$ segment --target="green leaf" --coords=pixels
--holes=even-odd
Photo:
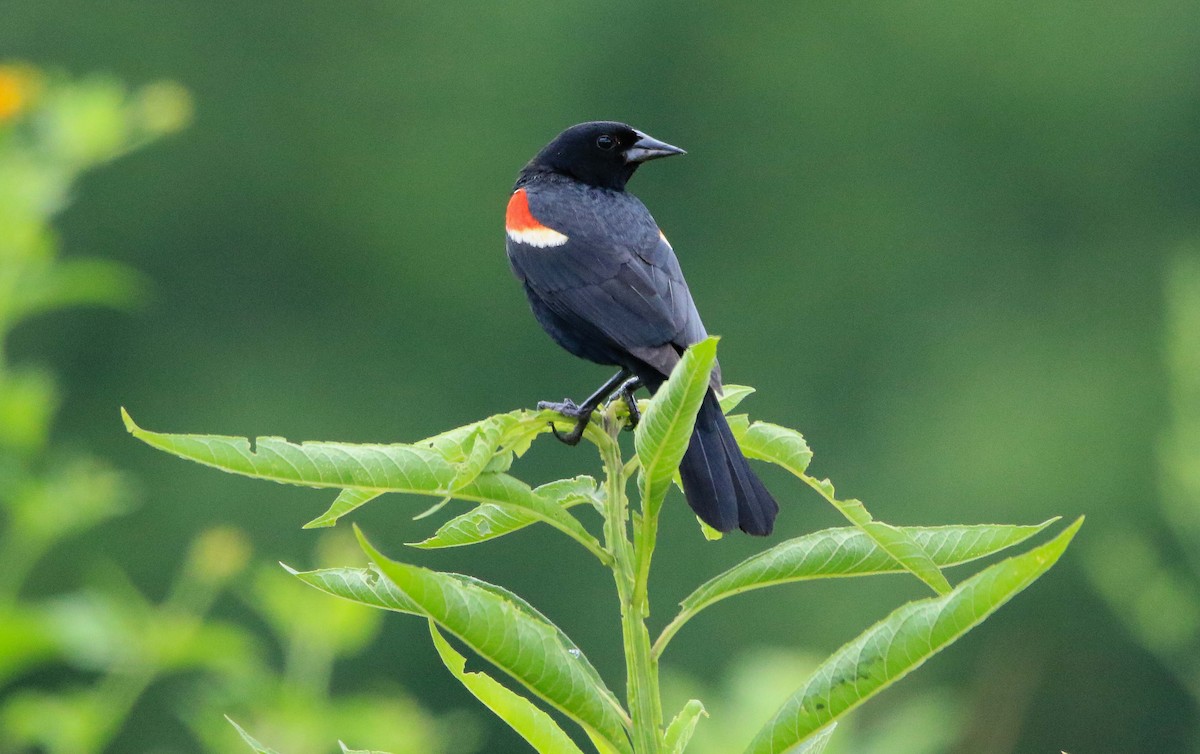
[[[725,384],[722,389],[722,393],[719,399],[719,403],[723,413],[727,414],[734,409],[747,397],[755,392],[755,388],[741,385]]]
[[[595,669],[578,648],[555,626],[527,603],[505,589],[477,580],[436,572],[387,559],[372,547],[359,532],[360,544],[385,577],[418,608],[421,613],[461,640],[474,651],[512,676],[541,698],[605,740],[619,751],[628,754],[630,747],[626,734],[629,718]]]
[[[136,437],[151,446],[180,457],[232,473],[283,483],[315,487],[354,488],[379,492],[402,492],[443,496],[449,492],[456,473],[454,466],[433,449],[403,444],[354,444],[321,442],[291,443],[279,437],[259,437],[253,448],[248,438],[213,435],[164,434],[147,431],[137,426],[127,412],[121,409],[127,430]]]
[[[454,493],[457,498],[476,502],[493,504],[519,515],[526,515],[555,527],[578,541],[603,562],[609,562],[611,557],[577,519],[558,503],[549,501],[533,490],[525,483],[506,474],[484,474]]]
[[[137,426],[124,408],[122,414],[127,430],[143,442],[172,454],[228,472],[283,483],[317,487],[353,488],[359,492],[340,494],[331,507],[308,526],[331,526],[339,517],[370,499],[366,493],[396,492],[447,497],[520,509],[573,537],[605,563],[610,558],[592,535],[571,514],[536,495],[528,485],[506,474],[481,474],[455,489],[462,480],[459,469],[476,463],[466,455],[458,466],[448,461],[442,453],[452,445],[451,433],[443,435],[438,448],[399,444],[382,445],[315,442],[296,444],[276,437],[259,437],[253,450],[245,437],[152,433]],[[465,433],[467,439],[479,431],[478,423]],[[506,419],[510,428],[518,423],[516,419]]]
[[[635,431],[635,447],[641,466],[642,503],[644,512],[651,516],[656,514],[689,443],[697,413],[708,389],[716,353],[717,338],[711,337],[688,348],[668,379],[651,400]]]
[[[486,503],[448,521],[432,536],[420,542],[408,544],[414,547],[429,549],[463,546],[494,539],[521,529],[539,521],[538,517],[529,511]],[[584,503],[599,504],[595,480],[588,476],[580,476],[573,479],[559,480],[537,488],[533,492],[550,504],[566,509]]]
[[[903,566],[859,528],[845,527],[818,531],[782,543],[764,552],[754,555],[702,585],[681,602],[682,610],[665,629],[655,646],[658,653],[685,622],[706,607],[734,595],[779,584],[816,579],[907,572]],[[1038,533],[1058,519],[1054,518],[1034,526],[974,525],[931,527],[905,527],[901,531],[921,548],[937,567],[954,566],[987,556],[1017,544]]]
[[[456,428],[413,444],[434,449],[452,463],[462,463],[468,458],[473,447],[474,437],[486,424],[493,424],[499,428],[498,447],[511,452],[520,458],[538,435],[549,430],[543,412],[535,412],[522,409],[494,416]]]
[[[456,465],[456,473],[451,485],[451,491],[457,491],[476,479],[489,464],[498,451],[502,436],[502,423],[498,418],[494,417],[481,423],[471,434],[469,441],[469,447],[462,461]]]
[[[375,750],[356,750],[350,749],[344,742],[340,741],[338,743],[341,750],[342,754],[389,754],[386,752]]]
[[[305,524],[303,528],[308,529],[329,527],[334,526],[340,518],[385,493],[366,490],[349,488],[341,490],[333,503],[322,515]]]
[[[813,455],[801,433],[794,430],[766,422],[756,421],[748,426],[742,434],[735,433],[742,451],[746,457],[769,462],[781,466],[798,477],[804,474]],[[734,428],[732,420],[730,428]]]
[[[279,754],[276,750],[266,747],[255,739],[232,719],[227,716],[224,718],[232,725],[247,744],[258,754]]]
[[[835,497],[832,484],[826,479],[814,484],[809,476],[804,478],[852,523],[859,527],[887,553],[936,592],[943,595],[949,593],[952,587],[932,560],[917,543],[902,530],[888,524],[874,520],[860,500],[839,500]]]
[[[438,654],[449,671],[479,700],[506,723],[541,754],[583,754],[580,750],[550,716],[526,699],[503,686],[485,673],[465,671],[465,657],[455,651],[437,629],[433,620],[429,622],[432,639]]]
[[[1083,522],[1082,517],[1048,543],[993,565],[965,581],[948,594],[905,604],[837,651],[821,664],[803,687],[796,691],[770,719],[747,749],[747,754],[783,754],[921,665],[925,660],[956,640],[1033,582],[1056,563]]]
[[[284,564],[280,564],[290,573],[309,585],[329,594],[369,606],[413,615],[424,616],[422,609],[374,567],[360,568],[340,567],[303,571],[296,570]],[[453,575],[458,578],[466,579],[469,577]]]
[[[707,718],[708,714],[700,700],[693,699],[688,701],[667,727],[664,738],[663,746],[666,754],[683,754],[692,736],[701,715]]]
[[[369,606],[429,618],[429,614],[394,583],[382,575],[374,566],[366,568],[334,568],[300,572],[285,565],[285,569],[306,583],[329,594]],[[516,595],[495,585],[462,574],[442,573],[438,577],[457,582],[461,590],[468,593],[479,590],[491,593],[525,615],[527,619],[554,631],[555,637],[548,645],[567,648],[566,653],[592,680],[587,683],[601,689],[600,696],[605,698],[608,705],[612,697],[595,669],[569,638],[534,608]],[[580,723],[601,754],[629,754],[628,742],[621,736],[615,744],[579,718],[567,713]],[[628,719],[623,710],[619,712],[624,721]]]
[[[834,731],[837,727],[837,723],[830,723],[829,725],[819,730],[798,746],[788,750],[787,754],[822,754],[830,740]]]
[[[812,458],[812,453],[802,435],[794,430],[763,422],[754,422],[743,431],[731,421],[731,425],[744,454],[748,457],[773,463],[789,471],[817,491],[852,523],[859,527],[895,559],[939,594],[950,592],[951,586],[935,565],[915,543],[896,527],[875,520],[859,500],[838,500],[831,482],[827,480],[817,481],[805,473]]]
[[[487,420],[485,419],[452,429],[413,443],[415,446],[429,448],[438,452],[443,458],[452,463],[462,462],[466,458],[471,439],[475,436],[479,429]]]

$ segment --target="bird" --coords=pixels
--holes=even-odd
[[[642,387],[656,393],[688,347],[708,337],[672,246],[644,204],[625,187],[641,163],[686,152],[619,121],[594,121],[571,126],[554,138],[520,170],[506,208],[506,252],[513,272],[523,286],[534,317],[555,342],[573,355],[603,365],[619,367],[619,371],[579,405],[570,399],[537,404],[576,421],[572,431],[563,434],[551,424],[555,436],[571,446],[578,443],[593,411],[605,400],[621,397],[629,404],[632,423],[638,421],[633,392]],[[720,407],[721,377],[719,365],[715,366],[679,469],[686,500],[699,519],[722,533],[738,528],[751,535],[771,534],[779,505],[747,463]]]

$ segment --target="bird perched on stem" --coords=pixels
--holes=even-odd
[[[506,210],[507,254],[514,272],[523,285],[535,318],[554,340],[572,354],[597,363],[619,367],[619,371],[580,405],[570,401],[538,404],[577,421],[571,432],[554,434],[569,445],[578,443],[592,412],[607,399],[622,396],[630,405],[632,422],[637,420],[633,391],[643,386],[653,393],[663,384],[687,347],[708,337],[672,248],[644,204],[624,188],[641,163],[685,152],[618,121],[577,124],[558,135],[521,170]],[[737,528],[754,535],[770,534],[779,507],[744,458],[719,406],[720,372],[716,368],[696,419],[695,428],[679,469],[688,504],[699,518],[722,533]]]

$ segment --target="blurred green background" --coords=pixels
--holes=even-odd
[[[1170,568],[1192,545],[1173,538],[1160,483],[1159,439],[1174,420],[1163,293],[1171,260],[1197,240],[1200,197],[1200,4],[1181,2],[562,3],[218,2],[0,0],[0,57],[78,76],[104,71],[134,85],[170,78],[192,93],[195,116],[190,128],[86,176],[57,225],[64,253],[104,256],[137,268],[151,283],[150,303],[132,315],[98,310],[40,318],[11,334],[9,358],[48,365],[60,374],[64,398],[53,440],[103,457],[139,481],[138,510],[66,543],[40,564],[25,593],[53,593],[77,582],[79,559],[114,560],[147,595],[163,595],[197,532],[228,523],[247,531],[257,559],[311,565],[315,534],[299,531],[332,497],[230,477],[155,453],[126,436],[116,410],[122,404],[148,429],[357,441],[405,441],[542,399],[585,396],[608,372],[562,353],[536,326],[504,257],[501,216],[516,170],[560,129],[584,119],[621,119],[689,151],[686,157],[645,167],[631,184],[673,241],[709,330],[720,335],[725,379],[760,389],[745,406],[756,416],[803,430],[816,453],[813,470],[893,524],[1029,522],[1087,514],[1080,544],[1049,577],[919,673],[854,716],[865,731],[927,698],[956,721],[933,752],[1198,752],[1199,693],[1120,616],[1121,594],[1103,600],[1085,566],[1121,557],[1117,547],[1081,557],[1089,539],[1133,533]],[[726,689],[780,648],[825,655],[920,589],[901,579],[812,585],[742,598],[705,614],[677,638],[667,664],[680,683]],[[620,645],[610,579],[559,537],[534,529],[478,549],[408,554],[409,560],[505,583],[560,623],[619,689]],[[393,616],[369,651],[340,664],[331,684],[338,694],[402,686],[437,716],[478,712],[429,651],[425,624]],[[679,497],[665,511],[654,591],[659,621],[694,585],[763,546],[745,536],[705,543]],[[111,751],[195,751],[164,686],[140,704]],[[410,520],[425,502],[387,497],[354,517],[392,555],[434,527]],[[776,538],[840,523],[838,515],[784,474],[766,476],[782,507]],[[591,454],[541,442],[514,470],[530,482],[598,470]],[[478,713],[479,751],[520,751],[519,742]],[[1194,665],[1200,641],[1186,630],[1177,648]],[[744,711],[765,719],[788,687]],[[216,614],[242,621],[246,607],[225,599]],[[1176,340],[1189,349],[1200,335],[1187,329]]]

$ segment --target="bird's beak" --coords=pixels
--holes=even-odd
[[[625,158],[627,163],[638,163],[669,156],[687,153],[683,149],[655,139],[640,131],[635,131],[639,139],[625,151]]]

